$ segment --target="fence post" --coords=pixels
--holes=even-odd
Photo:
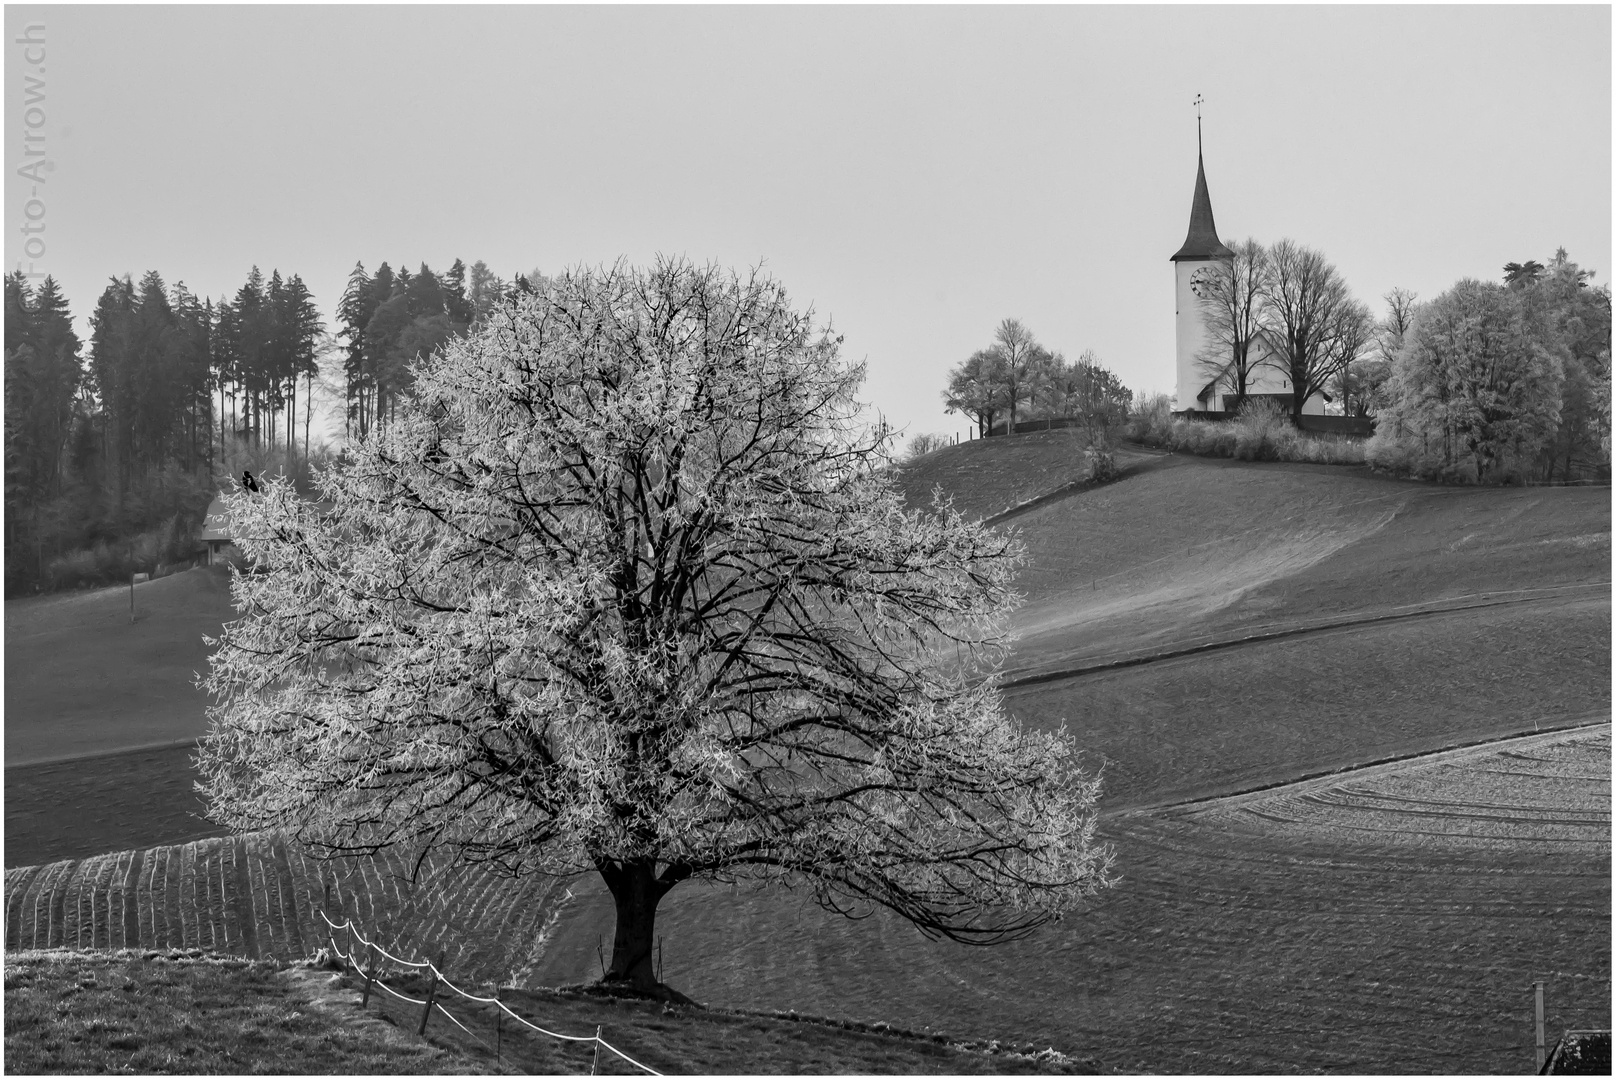
[[[1536,1073],[1541,1073],[1545,1060],[1544,1011],[1544,989],[1545,985],[1543,980],[1536,980],[1533,984],[1535,995],[1535,1055]]]
[[[503,1009],[499,1000],[500,988],[497,982],[494,988],[496,1032],[496,1061],[501,1060],[502,1040],[502,1023]]]
[[[432,971],[432,975],[418,1031],[418,1036],[424,1036],[431,1010],[434,1003],[438,979],[438,974],[443,964],[445,954],[440,950],[437,967],[428,969]]]
[[[593,1058],[591,1066],[590,1075],[596,1075],[598,1065],[600,1042],[602,1029],[602,1025],[597,1025],[597,1032],[595,1037]]]
[[[376,963],[375,958],[375,948],[373,944],[367,947],[367,969],[361,1003],[362,1010],[368,1006],[368,1002],[375,976]]]

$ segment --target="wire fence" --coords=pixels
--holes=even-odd
[[[408,960],[394,955],[365,937],[350,918],[336,924],[323,909],[318,913],[329,929],[328,935],[334,955],[347,963],[365,978],[362,1005],[367,1003],[372,987],[379,988],[398,1000],[423,1008],[418,1034],[423,1034],[434,1007],[458,1027],[498,1056],[500,1052],[470,1030],[435,998],[440,985],[467,1001],[494,1006],[513,1020],[539,1034],[562,1041],[594,1044],[596,1057],[604,1049],[651,1076],[663,1076],[660,1072],[634,1059],[605,1040],[598,1026],[594,1035],[584,1036],[566,1034],[550,1030],[532,1022],[511,1010],[497,995],[492,997],[473,994],[455,985],[433,962]],[[401,967],[429,971],[433,977],[426,999],[418,999],[399,993],[376,974],[377,958],[383,958]],[[361,968],[355,946],[365,947],[367,967]],[[336,934],[346,932],[347,950],[338,945]]]

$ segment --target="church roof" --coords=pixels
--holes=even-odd
[[[1198,259],[1232,258],[1235,254],[1221,242],[1217,235],[1201,157],[1198,152],[1198,169],[1188,233],[1185,243],[1170,261]]]

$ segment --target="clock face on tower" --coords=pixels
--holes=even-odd
[[[1190,278],[1190,287],[1197,297],[1204,298],[1208,295],[1210,284],[1215,276],[1215,270],[1210,267],[1203,267],[1194,271]]]

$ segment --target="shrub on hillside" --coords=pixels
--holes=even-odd
[[[1278,403],[1267,399],[1257,399],[1244,402],[1237,419],[1230,426],[1234,429],[1235,443],[1233,456],[1241,460],[1286,460],[1286,451],[1293,447],[1299,433],[1292,423],[1288,411]]]
[[[1110,449],[1103,446],[1091,446],[1085,450],[1085,479],[1090,482],[1105,483],[1115,479],[1119,471],[1113,454]]]
[[[906,463],[911,462],[936,450],[953,444],[953,437],[945,433],[919,433],[908,438],[902,459]]]
[[[1294,428],[1284,407],[1264,401],[1250,402],[1242,415],[1232,422],[1198,420],[1172,416],[1167,395],[1155,395],[1146,400],[1129,421],[1128,437],[1148,445],[1204,456],[1326,464],[1364,464],[1365,442],[1356,436],[1312,434]]]
[[[1163,445],[1172,430],[1171,400],[1168,395],[1159,393],[1146,396],[1142,395],[1135,400],[1135,408],[1131,411],[1125,428],[1128,438],[1153,445]]]
[[[155,528],[120,541],[110,542],[105,540],[66,553],[46,562],[43,586],[51,591],[127,582],[133,573],[156,573],[159,566],[187,561],[200,555],[201,548],[185,518],[176,513]]]

